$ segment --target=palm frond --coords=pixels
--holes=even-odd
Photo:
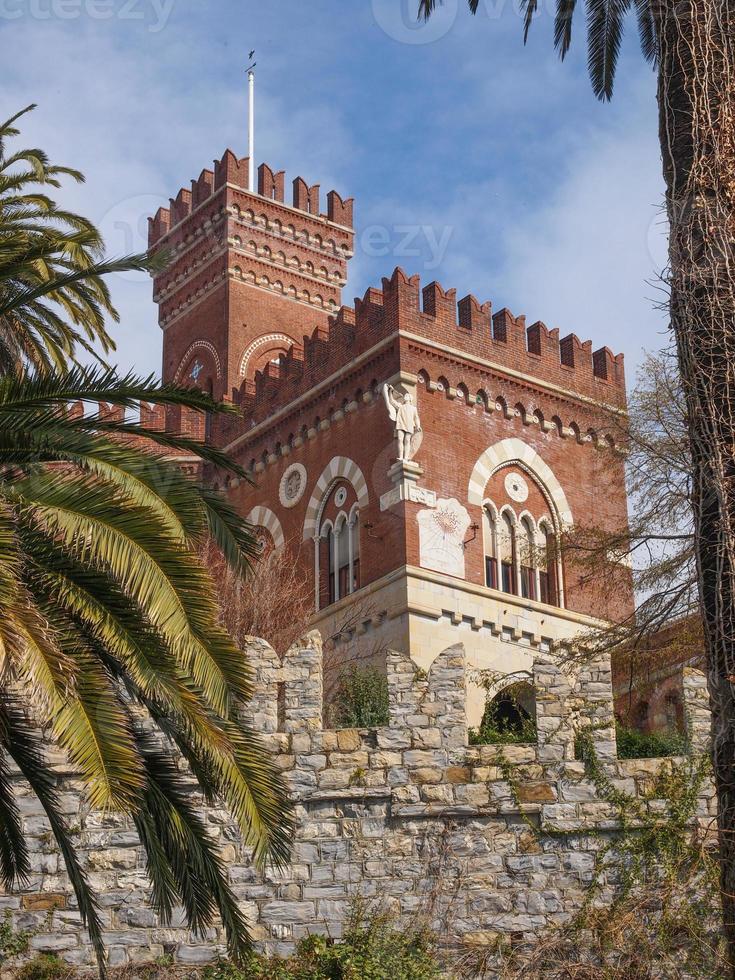
[[[557,0],[557,6],[554,29],[554,44],[562,60],[566,57],[571,44],[573,18],[576,7],[577,0]]]
[[[629,10],[633,0],[587,0],[588,42],[588,68],[594,93],[599,99],[608,100],[612,98],[615,75],[622,37],[625,15]]]
[[[55,775],[48,765],[40,735],[29,722],[21,706],[5,692],[0,692],[0,744],[13,759],[43,807],[65,864],[74,891],[82,921],[86,927],[95,950],[100,971],[104,974],[105,954],[98,904],[77,856],[71,833],[61,811]]]
[[[6,891],[22,885],[28,880],[31,870],[29,854],[16,797],[13,789],[6,751],[4,747],[6,740],[0,735],[0,774],[0,879]],[[4,720],[0,715],[0,727]]]
[[[51,364],[60,369],[75,361],[77,346],[82,338],[101,347],[103,354],[115,348],[105,326],[106,317],[114,321],[119,319],[103,277],[115,272],[132,270],[153,271],[164,268],[169,256],[161,250],[155,255],[144,253],[109,259],[105,258],[102,238],[91,221],[57,205],[45,192],[48,187],[60,187],[64,177],[81,183],[85,178],[77,169],[52,164],[41,148],[27,147],[8,152],[8,141],[19,134],[16,122],[35,106],[28,106],[0,126],[0,270],[0,332],[6,339],[0,346],[0,354],[14,347],[24,365],[29,364],[46,371]],[[32,315],[43,320],[43,308],[58,308],[69,319],[62,332],[66,343],[59,345],[56,335],[56,350],[39,353],[36,345],[26,349],[21,338],[8,339],[14,332],[17,319]],[[0,360],[0,374],[12,373],[17,365],[14,357]],[[44,330],[38,328],[37,344],[53,343]]]
[[[635,0],[635,7],[642,52],[646,60],[656,66],[658,57],[658,43],[654,18],[650,0]]]
[[[166,755],[143,733],[139,732],[138,739],[148,778],[144,804],[135,818],[136,827],[147,853],[149,871],[156,884],[154,895],[162,916],[170,916],[173,892],[177,893],[186,911],[188,922],[195,933],[203,936],[217,912],[225,928],[229,955],[236,963],[244,961],[251,947],[247,925],[237,901],[228,884],[225,868],[191,801],[190,790],[171,757]]]
[[[147,853],[155,903],[165,918],[182,901],[193,929],[201,932],[219,914],[234,958],[243,955],[248,945],[246,924],[226,880],[226,871],[191,800],[194,778],[207,799],[228,802],[256,861],[284,861],[290,841],[290,810],[284,783],[264,745],[236,721],[243,702],[252,692],[251,672],[245,657],[220,624],[215,583],[198,555],[210,539],[233,569],[245,574],[254,552],[251,530],[222,496],[186,478],[170,457],[183,453],[244,479],[245,472],[218,448],[169,431],[173,411],[238,412],[234,405],[217,403],[196,389],[182,389],[130,374],[120,377],[107,368],[82,368],[75,363],[84,352],[100,359],[115,346],[105,323],[117,317],[104,276],[126,268],[158,269],[169,260],[166,252],[106,260],[101,235],[90,221],[58,206],[46,191],[82,174],[53,164],[40,148],[6,150],[22,111],[0,127],[0,679],[0,879],[8,886],[23,878],[29,864],[6,761],[13,758],[44,808],[61,851],[100,964],[104,967],[100,916],[57,802],[56,776],[43,756],[41,720],[66,752],[93,807],[124,812],[134,819]],[[193,778],[137,726],[145,713],[149,722],[183,754]],[[164,406],[165,421],[155,430],[123,417],[141,403]],[[21,689],[29,711],[25,714],[11,693]]]
[[[65,645],[74,646],[77,664],[77,679],[74,693],[66,697],[52,719],[53,731],[60,744],[68,751],[71,760],[83,776],[90,805],[96,809],[129,812],[134,806],[143,784],[143,776],[139,757],[132,739],[131,724],[128,712],[121,702],[118,691],[96,661],[89,649],[82,652],[83,640],[78,631]]]
[[[79,559],[107,569],[131,597],[149,611],[152,623],[165,639],[181,667],[190,672],[220,715],[229,715],[231,695],[248,698],[251,688],[249,672],[233,642],[216,622],[217,617],[213,583],[201,565],[190,561],[190,551],[171,538],[149,509],[137,507],[129,500],[88,478],[72,477],[62,480],[57,475],[42,474],[16,481],[11,491],[22,520],[54,536]]]

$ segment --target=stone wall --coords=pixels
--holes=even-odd
[[[288,780],[296,806],[298,828],[290,866],[285,871],[257,873],[225,812],[210,808],[206,817],[228,863],[231,883],[252,925],[252,933],[261,949],[288,953],[299,938],[315,931],[339,938],[353,900],[359,896],[387,904],[405,917],[424,916],[453,941],[482,942],[502,933],[526,937],[567,918],[581,903],[594,869],[596,853],[616,830],[615,814],[585,779],[583,765],[574,760],[574,729],[589,722],[599,756],[614,784],[632,795],[645,793],[661,760],[617,761],[610,671],[605,663],[585,668],[575,678],[561,670],[549,655],[539,656],[534,665],[538,745],[468,746],[465,710],[466,659],[461,644],[445,650],[426,674],[403,654],[389,653],[390,725],[374,730],[324,730],[322,723],[322,655],[318,633],[312,633],[281,662],[266,642],[252,640],[249,653],[256,667],[257,691],[250,709],[251,719],[268,742]],[[92,812],[79,796],[79,783],[58,752],[48,762],[58,774],[63,802],[93,885],[100,895],[112,965],[145,961],[170,952],[182,963],[201,963],[224,952],[221,930],[215,926],[203,940],[191,936],[178,912],[170,924],[161,923],[146,903],[145,858],[126,819]],[[18,778],[17,795],[32,853],[33,876],[24,890],[0,898],[17,928],[33,930],[32,951],[53,950],[73,964],[93,964],[92,954],[45,817],[27,786]],[[691,671],[685,687],[696,745],[705,746],[709,723],[703,677]],[[710,818],[714,804],[710,793],[700,799],[700,818]]]

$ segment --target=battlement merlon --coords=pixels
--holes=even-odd
[[[283,171],[274,172],[265,162],[258,167],[257,192],[248,191],[248,157],[238,158],[229,148],[219,161],[215,161],[212,170],[204,169],[196,180],[192,180],[190,189],[182,188],[175,198],[170,199],[168,208],[161,207],[148,221],[148,248],[152,247],[166,238],[187,218],[225,186],[230,185],[262,205],[264,199],[278,205],[287,212],[294,212],[302,225],[304,221],[333,224],[352,231],[354,198],[343,199],[334,189],[326,194],[326,213],[320,212],[320,188],[318,184],[309,186],[301,176],[294,179],[291,205],[285,203],[285,175]]]
[[[452,349],[471,361],[487,361],[501,370],[511,370],[531,381],[545,382],[573,396],[623,408],[626,404],[624,357],[604,347],[592,352],[592,341],[581,342],[573,333],[560,339],[559,332],[538,321],[526,328],[524,316],[514,316],[506,307],[493,314],[491,302],[480,303],[472,294],[457,300],[455,289],[444,290],[437,281],[421,288],[419,276],[409,277],[398,267],[390,278],[383,278],[382,289],[368,288],[362,299],[356,298],[354,309],[343,306],[329,321],[328,329],[319,326],[285,354],[256,374],[253,385],[239,393],[244,412],[259,420],[303,394],[329,376],[352,363],[355,358],[378,343],[402,332],[432,345]],[[464,380],[459,373],[455,381]]]
[[[464,646],[460,643],[446,649],[435,658],[428,671],[421,670],[406,653],[389,650],[386,655],[388,702],[388,724],[376,730],[378,748],[409,753],[401,761],[410,770],[430,766],[440,769],[468,759],[467,688],[479,679],[468,669]],[[602,763],[615,762],[617,753],[612,677],[609,658],[604,655],[575,669],[564,668],[552,654],[536,657],[528,677],[535,703],[536,744],[526,744],[527,760],[543,764],[572,763],[575,758],[575,741],[580,731],[587,732]],[[264,639],[249,637],[244,640],[253,679],[253,697],[244,710],[247,723],[265,735],[310,736],[286,749],[307,758],[324,749],[324,658],[320,633],[316,629],[295,643],[281,659]],[[683,690],[690,739],[698,751],[707,751],[710,723],[704,674],[694,670],[686,674]],[[333,757],[323,763],[327,768],[349,762],[348,756]]]
[[[134,410],[127,411],[121,406],[98,402],[96,406],[79,401],[68,404],[66,411],[69,418],[78,419],[92,413],[104,420],[130,424],[144,430],[161,432],[174,436],[181,436],[204,443],[206,434],[206,413],[187,406],[138,403],[137,415]],[[138,438],[134,432],[129,437],[134,439]],[[169,450],[171,455],[178,455],[174,450]]]

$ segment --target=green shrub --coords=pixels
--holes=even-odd
[[[479,728],[469,728],[468,737],[469,745],[484,744],[515,744],[536,743],[537,733],[535,721],[522,707],[512,693],[504,692],[502,700],[495,698],[488,701]],[[500,712],[510,704],[515,709],[514,714],[516,720],[511,720]]]
[[[341,676],[332,707],[332,724],[338,728],[365,728],[385,726],[389,723],[389,708],[387,679],[381,671],[372,666],[358,667],[353,665],[347,668]]]
[[[358,905],[354,909],[342,942],[332,942],[322,936],[314,935],[300,941],[295,955],[287,959],[254,956],[240,968],[224,962],[204,970],[203,980],[387,980],[437,980],[441,975],[434,951],[432,934],[421,928],[399,929],[388,914],[383,912],[371,913]]]
[[[73,969],[54,954],[44,953],[38,955],[18,969],[15,974],[16,980],[66,980],[73,975]]]
[[[7,959],[26,952],[29,946],[30,940],[34,933],[30,930],[15,930],[13,922],[11,909],[6,909],[0,925],[0,965]]]
[[[686,737],[681,733],[675,730],[667,730],[662,732],[642,733],[617,723],[616,728],[617,750],[618,758],[624,759],[656,758],[685,755],[687,751]]]

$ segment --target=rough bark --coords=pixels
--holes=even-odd
[[[669,259],[671,324],[675,335],[688,415],[687,424],[692,460],[695,536],[713,724],[713,763],[717,789],[723,916],[731,963],[735,964],[735,269],[735,0],[652,0],[659,50],[659,119],[670,233]]]

